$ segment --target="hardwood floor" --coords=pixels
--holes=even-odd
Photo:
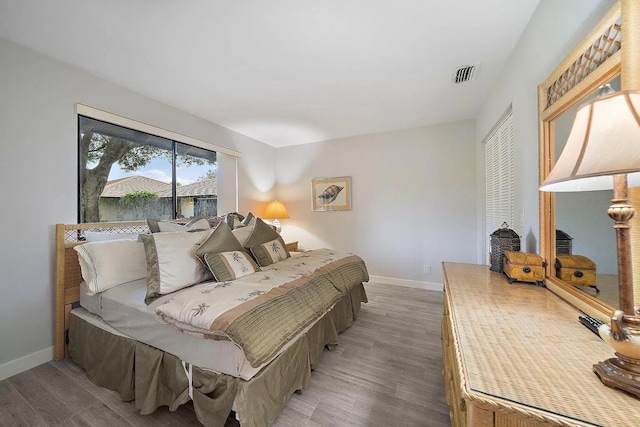
[[[313,373],[309,389],[293,395],[274,425],[279,427],[322,426],[424,426],[428,427],[451,426],[444,396],[440,334],[440,320],[442,316],[442,293],[388,285],[371,283],[365,285],[370,302],[363,305],[359,318],[350,329],[341,334],[341,344],[333,351],[325,350],[320,364]],[[117,393],[93,385],[73,361],[66,359],[59,362],[50,362],[0,382],[0,426],[200,426],[189,403],[172,413],[163,407],[150,415],[142,416],[137,413],[132,402],[121,402]],[[228,419],[226,427],[237,426],[235,419]]]

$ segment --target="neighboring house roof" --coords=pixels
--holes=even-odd
[[[213,196],[217,195],[217,180],[215,179],[211,179],[199,181],[187,185],[183,185],[176,187],[177,196],[180,197],[209,196]],[[171,191],[169,190],[167,197],[171,196]],[[159,194],[160,198],[165,196],[162,196]]]
[[[122,197],[123,195],[140,191],[149,191],[157,194],[168,189],[170,195],[171,189],[171,185],[164,182],[138,175],[135,175],[107,182],[103,191],[100,197]]]
[[[114,180],[108,181],[100,197],[110,197],[119,198],[126,194],[142,191],[146,191],[155,193],[160,197],[171,197],[171,185],[167,183],[153,179],[138,175],[126,177]],[[215,178],[196,182],[191,184],[179,186],[176,189],[178,197],[211,196],[217,195],[217,182]]]

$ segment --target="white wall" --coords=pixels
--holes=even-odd
[[[0,174],[4,209],[0,210],[0,223],[3,231],[0,255],[0,379],[49,360],[52,354],[53,334],[54,223],[74,223],[77,219],[77,125],[75,102],[81,103],[240,151],[243,155],[238,170],[240,212],[251,209],[257,200],[267,201],[275,196],[275,149],[199,118],[154,101],[4,40],[0,39]]]
[[[291,219],[282,221],[285,240],[299,240],[301,248],[327,247],[356,253],[364,258],[371,275],[421,282],[442,283],[441,262],[445,260],[473,263],[475,251],[476,203],[475,187],[474,121],[464,121],[455,123],[361,136],[277,149],[278,198],[285,203]],[[352,211],[316,212],[311,211],[311,178],[334,176],[352,176]],[[425,275],[422,268],[425,264],[431,266],[431,275]]]
[[[477,165],[478,221],[477,231],[478,235],[477,262],[486,260],[484,228],[484,154],[481,142],[511,103],[513,108],[515,139],[515,211],[517,220],[514,229],[522,238],[523,251],[539,252],[538,146],[537,86],[545,79],[613,4],[615,0],[541,0],[529,23],[496,84],[492,89],[477,118],[476,135]],[[524,210],[524,223],[520,223],[520,215]]]

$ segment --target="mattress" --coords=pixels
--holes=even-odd
[[[147,306],[144,302],[146,291],[146,278],[117,286],[94,296],[86,295],[86,285],[82,282],[80,292],[80,304],[85,310],[98,316],[110,327],[124,335],[172,354],[186,362],[202,368],[248,380],[258,373],[265,364],[255,368],[251,366],[244,356],[242,349],[230,341],[219,341],[199,338],[188,334],[184,334],[174,327],[160,322],[155,315],[155,308],[172,295],[160,297]],[[100,326],[94,317],[92,324]]]
[[[155,308],[173,296],[171,294],[163,296],[146,305],[144,301],[146,293],[146,279],[141,279],[114,287],[95,295],[87,295],[87,286],[83,281],[80,286],[80,306],[103,320],[105,325],[128,337],[172,354],[184,361],[204,369],[248,380],[313,327],[317,321],[312,323],[278,351],[276,355],[265,363],[256,367],[251,366],[240,347],[230,341],[206,339],[182,332],[173,326],[160,322],[155,313]],[[92,324],[108,331],[93,317]]]

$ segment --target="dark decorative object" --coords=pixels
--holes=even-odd
[[[491,261],[490,266],[490,270],[502,273],[503,269],[502,260],[503,262],[503,252],[508,250],[513,251],[520,251],[520,237],[516,232],[508,228],[508,224],[504,222],[501,228],[493,232],[490,236],[491,253],[490,256]]]
[[[556,254],[565,254],[572,255],[572,237],[566,233],[561,230],[556,229]]]

